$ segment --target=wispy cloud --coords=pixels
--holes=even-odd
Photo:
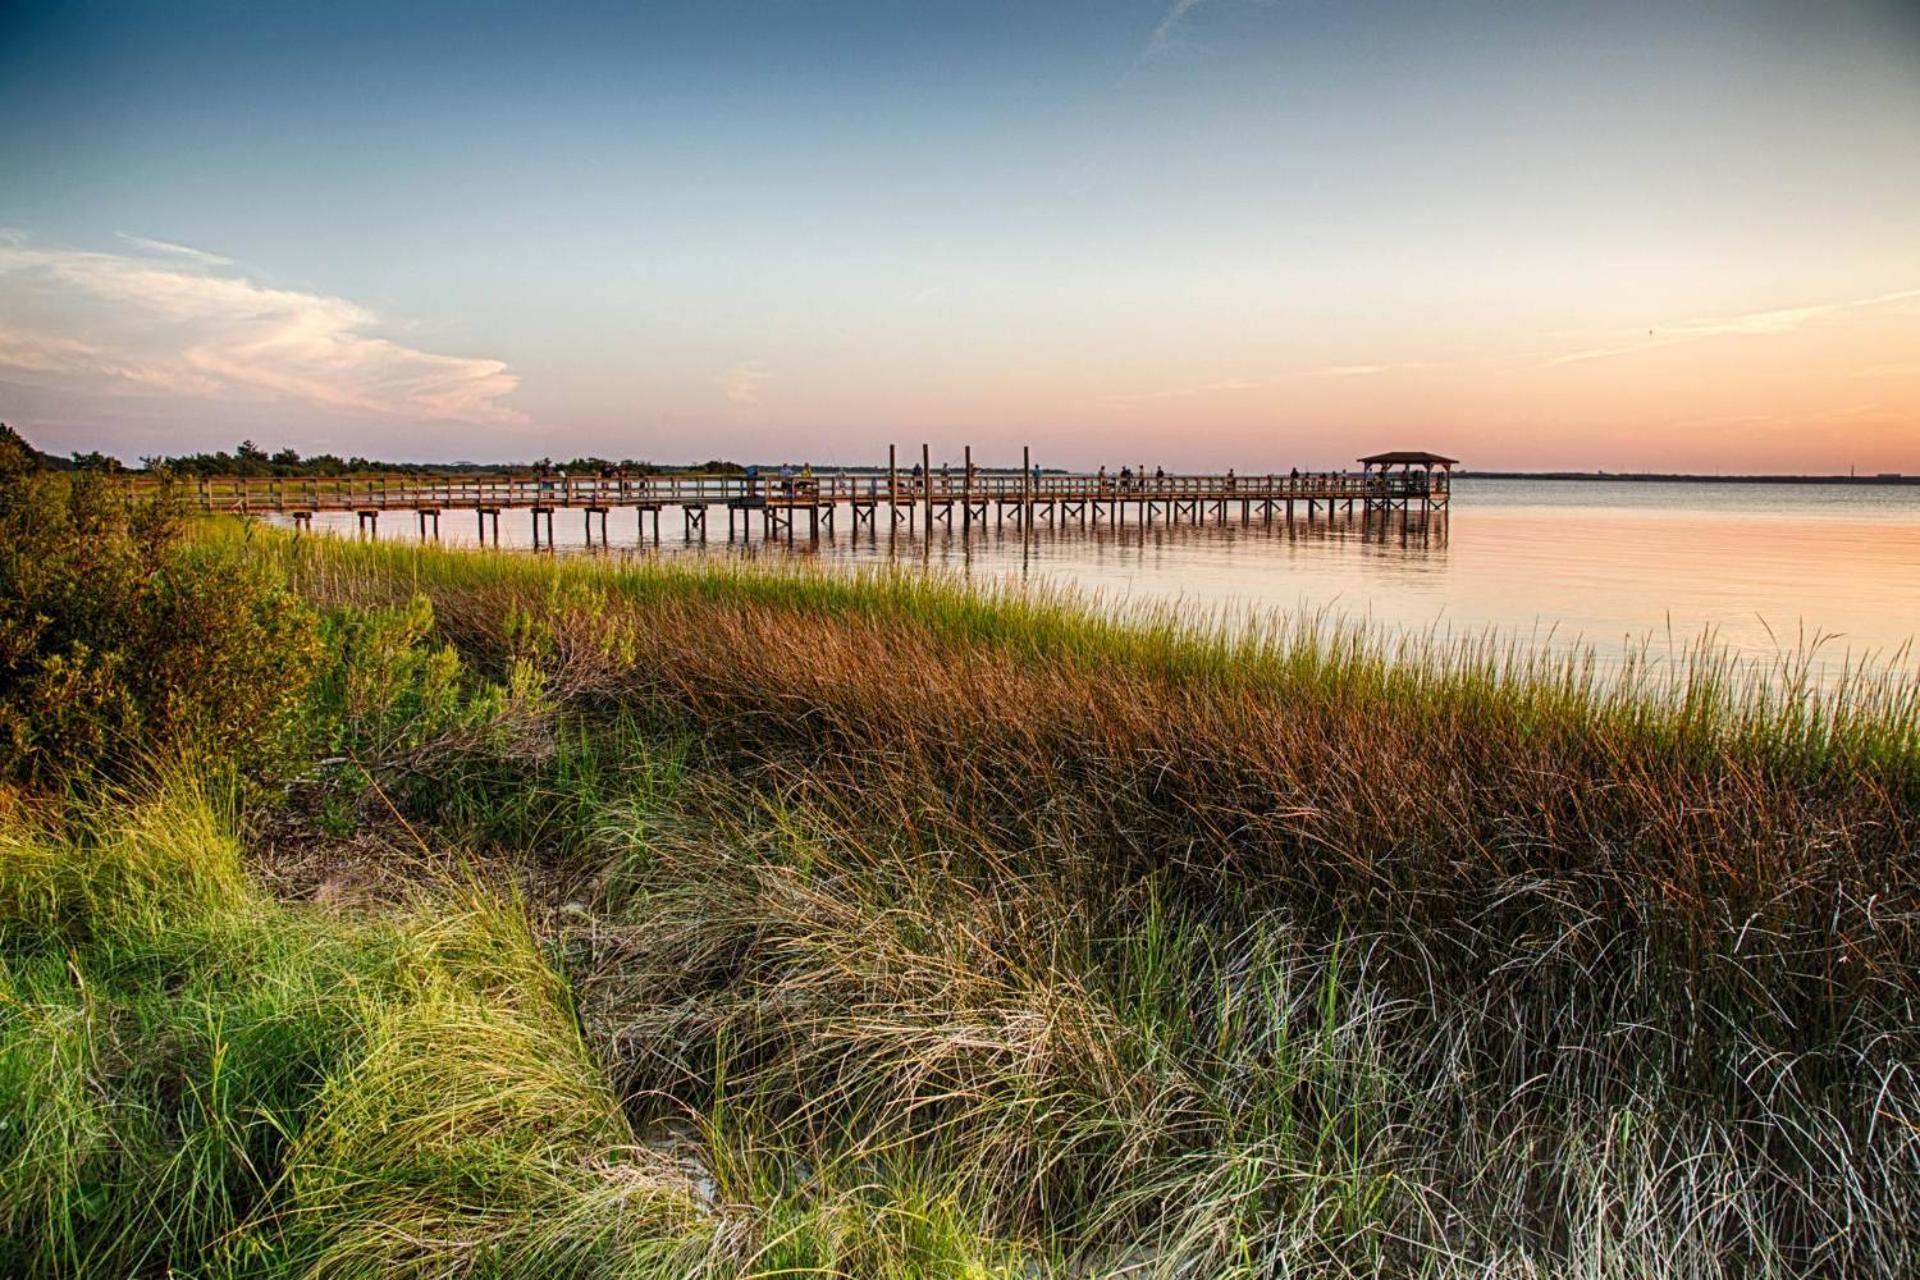
[[[1154,402],[1190,398],[1214,394],[1253,390],[1274,385],[1274,379],[1252,380],[1240,378],[1229,378],[1210,382],[1125,394],[1114,394],[1105,398],[1105,403],[1117,407],[1131,407]]]
[[[1183,20],[1203,0],[1173,0],[1150,36],[1140,55],[1140,62],[1149,61],[1164,54],[1174,47],[1176,33]]]
[[[735,366],[726,372],[720,381],[727,401],[739,406],[757,408],[761,406],[761,389],[773,376],[760,361],[748,361]]]
[[[77,378],[101,384],[165,393],[213,398],[220,390],[214,380],[168,361],[150,362],[125,353],[113,351],[77,338],[0,326],[0,367],[20,375],[50,375],[56,378]]]
[[[1433,362],[1416,361],[1408,362],[1335,365],[1299,371],[1294,377],[1335,378],[1365,377],[1383,374],[1431,369],[1440,367]]]
[[[118,232],[118,238],[132,247],[151,253],[171,255],[212,266],[223,266],[232,265],[232,259],[187,246],[167,241],[136,236]]]
[[[1889,413],[1889,407],[1882,402],[1868,402],[1809,413],[1763,413],[1732,415],[1724,414],[1698,415],[1669,419],[1663,425],[1666,430],[1690,432],[1706,429],[1732,429],[1774,427],[1791,430],[1803,430],[1810,424],[1844,422],[1849,419],[1868,418]]]
[[[371,334],[379,319],[372,311],[343,298],[260,285],[214,254],[169,243],[122,237],[135,252],[121,253],[36,247],[18,231],[0,234],[0,286],[14,315],[0,333],[0,368],[89,391],[145,390],[216,399],[296,400],[335,411],[434,421],[523,424],[526,415],[499,402],[517,389],[518,379],[499,360],[439,355]]]
[[[1847,313],[1892,306],[1920,299],[1920,289],[1909,289],[1836,302],[1755,311],[1726,316],[1697,318],[1649,330],[1646,337],[1615,344],[1577,350],[1551,356],[1548,363],[1556,365],[1609,358],[1725,336],[1767,336],[1785,334]]]

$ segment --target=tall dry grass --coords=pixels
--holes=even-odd
[[[1409,646],[1319,620],[1223,635],[1168,619],[1115,623],[1056,599],[986,598],[934,580],[645,563],[625,567],[311,542],[274,549],[316,600],[376,604],[423,593],[454,646],[482,664],[536,663],[589,725],[608,718],[681,743],[696,784],[669,805],[602,806],[602,837],[581,852],[606,871],[579,965],[593,1035],[636,1102],[703,1115],[715,1166],[748,1193],[788,1198],[831,1176],[934,1185],[986,1233],[1027,1241],[1069,1270],[1139,1274],[1899,1275],[1920,1264],[1916,833],[1920,818],[1920,707],[1912,681],[1863,673],[1818,689],[1793,669],[1759,681],[1709,650],[1615,676],[1485,639]]]

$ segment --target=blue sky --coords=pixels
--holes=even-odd
[[[1089,463],[1115,456],[1181,465],[1334,465],[1373,447],[1432,444],[1484,465],[1717,466],[1737,447],[1779,469],[1920,469],[1920,19],[1899,5],[1348,5],[1176,0],[1172,3],[514,6],[10,4],[0,22],[0,416],[48,445],[144,455],[237,440],[424,457],[572,454],[860,460],[917,439]]]

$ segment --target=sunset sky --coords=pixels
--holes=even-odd
[[[1027,444],[1053,466],[1327,467],[1381,447],[1435,447],[1479,467],[1920,472],[1920,4],[1372,4],[1222,0],[560,5],[0,4],[0,417],[45,448],[138,455],[260,443],[421,459],[574,456],[865,462],[896,442],[1005,462]]]

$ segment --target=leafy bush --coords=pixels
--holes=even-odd
[[[186,542],[179,504],[168,496],[135,502],[113,481],[90,473],[51,474],[35,469],[19,447],[0,440],[0,781],[33,787],[55,787],[101,776],[123,776],[141,761],[207,747],[251,773],[283,763],[303,740],[302,707],[321,655],[317,612],[291,591],[271,563],[228,546]]]
[[[491,759],[538,760],[551,752],[550,703],[541,677],[529,661],[515,659],[506,666],[504,684],[478,678],[453,647],[436,641],[434,606],[422,595],[400,606],[364,608],[342,605],[329,612],[322,629],[329,663],[315,687],[314,719],[330,750],[380,774],[404,775],[438,771],[466,762]]]

